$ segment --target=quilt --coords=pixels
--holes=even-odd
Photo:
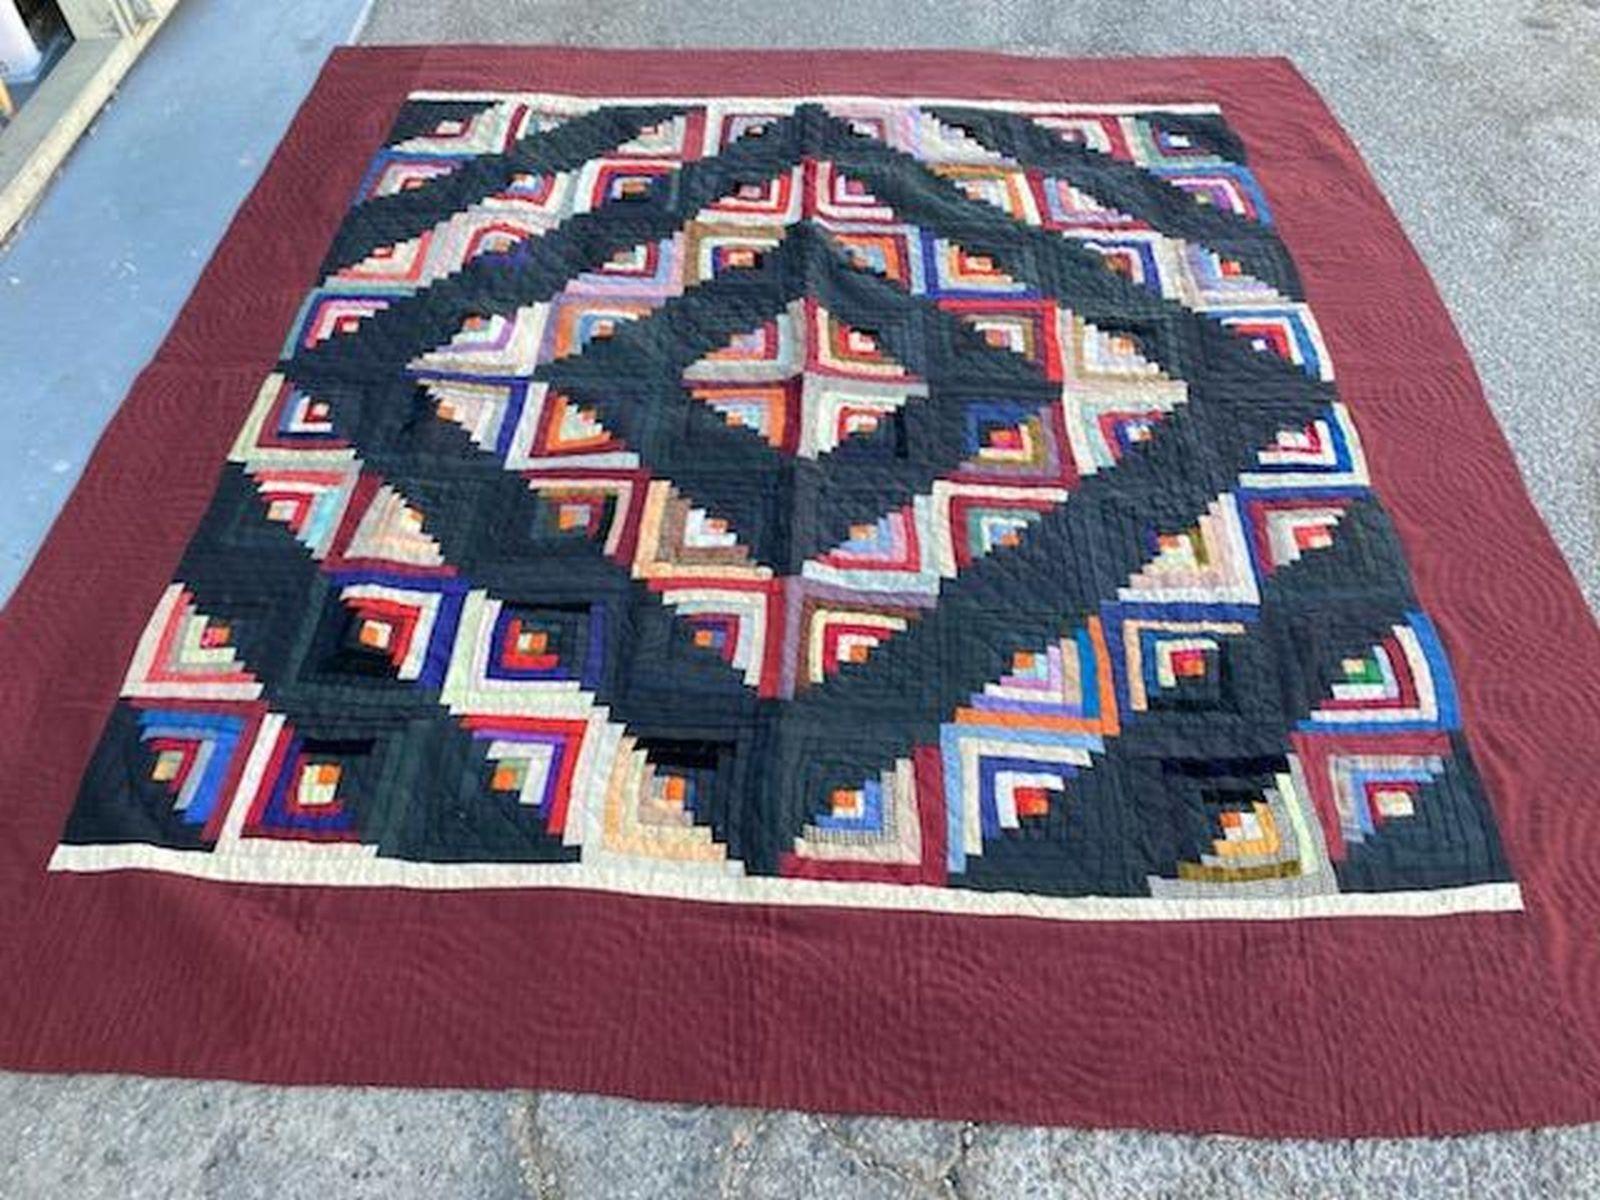
[[[1596,1117],[1596,976],[1596,625],[1528,502],[1440,302],[1345,136],[1282,61],[1059,62],[956,55],[624,55],[456,49],[338,51],[163,349],[136,387],[3,626],[9,952],[0,1062],[39,1069],[113,1068],[282,1080],[572,1087],[658,1097],[1044,1121],[1294,1133],[1427,1132]]]

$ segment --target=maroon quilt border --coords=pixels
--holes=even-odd
[[[37,1071],[103,1070],[285,1082],[538,1087],[779,1107],[1281,1135],[1431,1134],[1600,1119],[1600,630],[1525,492],[1466,354],[1425,271],[1346,135],[1286,59],[1051,60],[937,52],[680,53],[455,47],[337,50],[156,357],[132,389],[0,624],[0,1066]],[[44,870],[134,643],[209,498],[228,445],[402,96],[415,88],[511,88],[616,95],[816,92],[1129,102],[1217,101],[1244,142],[1322,326],[1381,497],[1404,541],[1418,592],[1456,665],[1463,721],[1528,906],[1524,913],[1256,922],[1080,922],[698,903],[570,891],[452,893],[227,885],[141,872],[51,877]]]

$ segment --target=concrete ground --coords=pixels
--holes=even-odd
[[[1363,150],[1457,317],[1531,490],[1594,604],[1600,603],[1600,392],[1592,385],[1600,332],[1590,308],[1600,276],[1600,245],[1588,228],[1600,201],[1600,0],[1488,0],[1206,3],[913,0],[814,0],[803,5],[603,0],[376,0],[365,41],[510,41],[613,45],[957,45],[1050,54],[1288,53],[1322,91]],[[297,1089],[100,1077],[0,1077],[0,1197],[697,1197],[717,1195],[890,1197],[1589,1196],[1600,1194],[1600,1129],[1589,1127],[1425,1141],[1275,1142],[762,1113],[546,1094]],[[330,46],[349,31],[360,0],[187,0],[27,227],[0,256],[0,419],[11,452],[0,466],[0,596],[10,591],[135,371],[152,350]]]
[[[0,250],[0,428],[6,429],[0,479],[0,599],[8,597],[80,474],[103,427],[168,329],[239,204],[252,187],[331,49],[350,34],[363,10],[363,0],[183,0],[32,214]]]

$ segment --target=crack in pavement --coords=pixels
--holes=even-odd
[[[808,1114],[806,1119],[866,1169],[883,1173],[920,1191],[947,1200],[957,1200],[959,1193],[954,1177],[957,1165],[965,1155],[966,1126],[957,1128],[954,1151],[942,1160],[935,1162],[929,1172],[924,1174],[902,1164],[885,1160],[838,1125],[831,1118],[818,1114]]]
[[[546,1142],[540,1119],[541,1092],[523,1093],[520,1103],[514,1105],[510,1116],[512,1137],[516,1149],[526,1194],[533,1200],[561,1200],[563,1190],[557,1168],[558,1153]]]
[[[966,1200],[967,1194],[962,1176],[962,1168],[966,1165],[969,1153],[982,1129],[980,1123],[970,1120],[962,1123],[958,1129],[955,1151],[946,1162],[940,1176],[948,1186],[950,1195],[955,1200]]]
[[[727,1157],[718,1181],[718,1195],[726,1200],[738,1196],[739,1191],[750,1170],[759,1159],[759,1155],[743,1159],[740,1154],[756,1144],[772,1121],[783,1114],[773,1111],[756,1112],[754,1122],[748,1125],[743,1123],[736,1127],[727,1143]]]

